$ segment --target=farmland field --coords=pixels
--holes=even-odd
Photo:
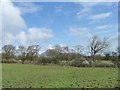
[[[9,87],[18,88],[79,88],[83,87],[88,88],[94,87],[92,88],[99,87],[97,88],[112,87],[116,87],[118,83],[117,81],[118,77],[118,72],[117,68],[87,68],[69,67],[68,66],[64,67],[55,65],[47,65],[45,66],[41,65],[23,64],[2,64],[2,83],[2,87],[5,88]]]

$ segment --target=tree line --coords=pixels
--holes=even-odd
[[[105,48],[106,50],[110,44],[107,38],[100,39],[99,37],[95,36],[93,36],[90,41],[88,45],[88,48],[90,55],[86,55],[82,53],[84,51],[84,47],[80,45],[77,45],[73,47],[75,48],[71,48],[68,46],[62,46],[58,44],[54,45],[53,49],[49,49],[44,52],[45,53],[39,54],[39,52],[41,48],[39,45],[31,45],[27,47],[21,45],[16,48],[15,46],[11,45],[4,45],[2,48],[2,63],[23,63],[21,64],[28,63],[45,64],[58,64],[63,65],[78,66],[76,67],[83,66],[105,66],[103,65],[110,66],[119,66],[119,60],[118,60],[120,56],[120,47],[116,48],[116,50],[111,52],[105,52]],[[100,63],[97,62],[103,60],[110,61],[113,62],[108,64],[108,61],[107,64],[102,62]],[[100,54],[104,52],[104,55],[102,55]]]

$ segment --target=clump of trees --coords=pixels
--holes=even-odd
[[[12,62],[16,62],[16,60],[21,60],[22,64],[23,63],[26,61],[30,61],[31,62],[37,58],[38,57],[38,53],[40,49],[40,46],[38,45],[32,45],[27,47],[27,48],[23,46],[18,46],[18,49],[14,48],[16,47],[12,45],[5,45],[4,47],[3,45],[2,52],[2,62],[4,63],[5,62],[9,62],[7,63]]]
[[[5,63],[23,63],[21,64],[27,63],[44,64],[44,65],[49,64],[55,64],[67,66],[84,67],[89,67],[93,66],[98,67],[104,67],[102,66],[108,67],[112,67],[119,66],[119,64],[118,55],[120,58],[120,46],[116,51],[106,52],[105,53],[105,49],[107,49],[109,45],[109,42],[107,38],[100,39],[99,37],[95,36],[93,36],[90,41],[88,47],[89,45],[89,51],[90,55],[87,55],[83,54],[83,50],[85,53],[83,46],[79,45],[77,45],[72,48],[71,48],[67,46],[62,46],[57,44],[52,48],[54,49],[49,49],[44,52],[45,53],[39,54],[39,52],[41,48],[39,45],[31,45],[27,47],[21,45],[16,48],[15,46],[11,45],[4,45],[2,48],[2,62]],[[104,52],[104,55],[102,55],[100,54]],[[107,62],[104,62],[102,61],[106,61]]]

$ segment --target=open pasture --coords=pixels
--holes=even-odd
[[[72,67],[66,66],[66,67],[54,65],[41,65],[23,64],[2,64],[2,87],[5,88],[84,88],[96,88],[94,87],[103,88],[107,88],[116,87],[118,83],[118,69],[116,68],[84,68]]]

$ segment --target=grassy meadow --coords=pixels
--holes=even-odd
[[[75,67],[71,67],[67,66],[63,67],[64,66],[50,65],[42,65],[24,64],[2,64],[2,87],[5,88],[84,88],[82,87],[87,88],[112,88],[117,86],[118,82],[118,69],[116,68],[97,68],[91,67],[92,68],[83,67],[85,68],[79,67],[81,68]]]

